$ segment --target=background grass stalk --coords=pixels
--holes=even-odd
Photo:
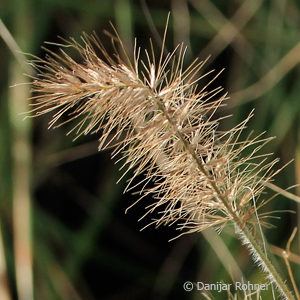
[[[28,104],[27,99],[30,94],[30,86],[25,84],[29,80],[23,75],[25,67],[15,60],[12,60],[10,67],[10,86],[23,81],[23,84],[9,90],[8,100],[9,104],[9,113],[12,126],[12,147],[11,151],[13,159],[12,172],[13,181],[12,194],[13,207],[12,205],[14,250],[17,292],[19,300],[30,300],[34,299],[33,292],[33,275],[31,223],[31,197],[30,193],[31,161],[31,143],[30,138],[31,128],[31,124],[30,120],[24,120],[23,113],[28,110]],[[29,51],[32,33],[30,29],[30,18],[29,7],[23,1],[18,1],[17,7],[14,27],[14,36],[24,51]]]

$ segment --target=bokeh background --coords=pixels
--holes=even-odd
[[[277,175],[274,184],[284,189],[300,182],[300,68],[300,0],[222,0],[218,1],[202,0],[141,1],[119,0],[88,1],[70,0],[0,0],[0,240],[0,300],[61,299],[83,300],[107,299],[205,299],[200,291],[185,292],[182,287],[184,281],[222,282],[231,283],[242,275],[253,283],[264,283],[262,275],[252,263],[247,252],[234,237],[230,229],[224,230],[220,236],[211,231],[187,236],[168,242],[179,233],[172,227],[155,229],[150,227],[141,232],[141,228],[151,221],[151,217],[138,221],[145,211],[145,203],[141,202],[125,213],[125,209],[137,199],[138,195],[122,194],[127,178],[115,185],[121,174],[119,167],[110,160],[110,151],[97,153],[97,134],[73,141],[74,136],[65,136],[72,124],[53,130],[47,130],[51,116],[47,115],[37,119],[24,119],[24,112],[29,111],[30,77],[23,75],[33,73],[24,60],[24,52],[44,57],[45,52],[41,47],[45,41],[60,42],[58,36],[80,38],[81,33],[95,31],[102,40],[104,30],[111,31],[109,20],[114,24],[128,49],[132,50],[135,36],[140,46],[147,48],[151,37],[159,51],[168,12],[171,12],[166,45],[170,51],[181,41],[188,46],[186,64],[198,56],[202,59],[212,55],[205,69],[224,70],[214,84],[223,86],[231,98],[221,113],[234,115],[221,126],[230,128],[246,117],[254,107],[256,115],[249,124],[249,130],[258,133],[266,130],[266,136],[278,137],[264,149],[280,158],[279,168],[294,158],[296,159]],[[282,210],[271,222],[275,227],[265,232],[284,277],[288,278],[285,265],[278,256],[285,247],[294,227],[298,225],[297,209],[297,197],[279,195],[265,210]],[[292,247],[292,270],[299,288],[300,279],[299,236],[296,234]],[[209,293],[212,299],[227,299],[226,293]],[[293,188],[289,191],[300,197],[300,189]],[[272,299],[269,292],[262,294],[262,299]],[[107,49],[111,47],[106,37],[103,42]],[[54,52],[58,47],[49,45]]]

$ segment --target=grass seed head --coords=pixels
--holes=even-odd
[[[33,81],[32,114],[36,116],[53,111],[54,115],[48,127],[56,126],[64,116],[64,123],[71,121],[75,124],[72,130],[77,135],[100,132],[99,150],[108,147],[112,142],[115,146],[113,156],[121,153],[124,160],[124,174],[133,168],[133,176],[127,188],[140,173],[144,174],[145,178],[141,184],[141,198],[151,194],[153,201],[148,207],[147,214],[156,210],[160,210],[159,218],[152,221],[156,225],[177,223],[179,229],[188,232],[200,231],[211,226],[221,229],[232,219],[232,210],[242,223],[251,224],[256,208],[252,203],[260,198],[263,188],[263,183],[271,178],[271,169],[275,162],[266,162],[266,156],[257,153],[269,139],[249,136],[246,140],[239,139],[253,113],[237,126],[227,131],[220,130],[219,125],[222,119],[215,114],[227,98],[220,88],[210,89],[210,85],[216,76],[201,87],[202,79],[211,73],[200,74],[204,62],[196,60],[188,67],[184,69],[183,64],[185,49],[181,44],[172,52],[163,57],[163,48],[157,61],[152,53],[145,52],[146,60],[140,60],[140,49],[136,47],[134,62],[129,62],[127,54],[124,61],[118,53],[113,56],[109,55],[95,35],[83,35],[81,44],[72,39],[63,43],[59,54],[49,51],[45,59],[36,58],[32,63],[38,71]],[[66,53],[69,48],[74,48],[82,59],[79,63]],[[151,180],[155,183],[149,187],[145,184]]]

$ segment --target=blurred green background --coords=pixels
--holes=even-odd
[[[254,284],[264,282],[261,273],[253,265],[246,251],[228,231],[222,233],[221,238],[212,231],[186,236],[171,242],[167,241],[178,234],[173,227],[155,229],[150,227],[140,233],[141,228],[151,221],[151,217],[137,223],[144,212],[147,200],[135,206],[124,215],[125,210],[139,196],[122,193],[126,179],[115,185],[122,172],[110,159],[110,151],[97,153],[97,135],[81,138],[73,142],[74,137],[65,135],[71,125],[54,130],[47,130],[50,115],[35,119],[24,119],[23,113],[29,110],[30,78],[23,74],[32,72],[20,51],[44,57],[45,52],[40,48],[44,41],[59,42],[58,36],[80,38],[81,33],[95,31],[102,40],[103,30],[112,31],[108,21],[113,22],[130,52],[135,36],[142,47],[148,48],[150,37],[159,48],[168,12],[171,12],[166,48],[171,51],[178,43],[183,42],[189,47],[186,57],[187,64],[198,56],[202,59],[212,55],[205,69],[225,69],[215,84],[223,86],[231,98],[222,113],[234,115],[222,126],[230,128],[246,117],[251,109],[255,108],[255,116],[249,124],[249,129],[257,133],[267,131],[266,136],[278,136],[266,149],[281,159],[279,168],[295,157],[294,161],[276,177],[276,184],[284,189],[300,181],[300,83],[300,0],[224,0],[216,1],[202,0],[140,1],[118,0],[89,1],[67,0],[1,0],[0,7],[0,145],[0,299],[76,299],[205,299],[200,291],[186,292],[181,288],[185,281],[221,282],[230,283],[240,278],[241,273]],[[285,247],[294,227],[298,224],[297,214],[286,212],[274,215],[281,217],[271,221],[275,228],[265,232],[275,254]],[[298,210],[296,201],[280,196],[268,205],[267,210]],[[300,239],[297,235],[292,245],[293,259],[292,268],[298,287],[300,282],[299,253]],[[227,299],[226,293],[213,292],[210,297],[217,299]],[[285,267],[279,258],[278,263],[286,279]],[[271,299],[270,293],[262,293],[262,299]],[[300,196],[300,190],[295,188],[290,191]],[[50,46],[56,52],[58,47]],[[9,87],[19,83],[26,84]]]

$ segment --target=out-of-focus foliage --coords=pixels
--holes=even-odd
[[[200,234],[186,236],[172,242],[167,241],[177,235],[173,228],[148,228],[142,232],[138,231],[152,219],[137,221],[144,212],[144,208],[151,200],[147,199],[124,214],[125,210],[139,195],[122,194],[127,178],[115,185],[121,173],[110,159],[110,152],[97,153],[97,134],[72,141],[73,136],[64,136],[72,124],[48,132],[47,127],[50,116],[25,121],[19,113],[28,109],[29,85],[8,88],[17,83],[31,81],[22,74],[31,72],[22,62],[24,56],[15,50],[14,40],[24,52],[44,57],[45,51],[40,47],[44,41],[59,42],[58,36],[79,38],[82,32],[96,32],[107,47],[111,47],[103,31],[111,31],[109,20],[114,24],[129,51],[133,48],[135,36],[141,48],[149,48],[149,37],[153,40],[158,52],[168,12],[171,12],[166,48],[171,50],[182,41],[189,47],[186,56],[187,64],[198,56],[202,59],[212,55],[205,70],[226,68],[214,84],[224,86],[231,97],[223,114],[234,114],[224,126],[230,128],[246,117],[251,109],[255,108],[255,115],[248,127],[258,133],[267,130],[266,136],[278,136],[267,148],[281,158],[280,167],[295,157],[295,161],[276,176],[276,185],[285,188],[300,181],[300,146],[299,141],[300,99],[299,71],[300,51],[300,7],[297,0],[276,0],[270,1],[254,0],[212,1],[208,0],[134,1],[124,0],[82,1],[16,0],[0,2],[0,17],[11,35],[11,40],[4,27],[0,26],[0,75],[0,215],[2,248],[0,244],[0,299],[31,299],[32,295],[38,299],[201,299],[201,291],[185,292],[182,286],[185,281],[221,282],[231,283],[240,277],[237,267],[228,272],[227,265],[232,266],[230,252],[246,279],[254,283],[262,281],[261,273],[252,266],[247,253],[227,231],[222,234],[222,242],[212,231],[204,237]],[[284,248],[293,228],[298,222],[297,214],[280,213],[280,219],[270,220],[276,227],[265,232],[268,240],[278,247]],[[280,196],[265,209],[272,210],[297,210],[296,202]],[[296,282],[300,282],[299,262],[292,265]],[[226,293],[212,292],[214,299],[226,299]],[[298,236],[292,246],[292,252],[299,252]],[[270,294],[262,292],[263,299],[271,299]],[[48,45],[54,52],[58,47]],[[300,194],[295,188],[292,192]]]

